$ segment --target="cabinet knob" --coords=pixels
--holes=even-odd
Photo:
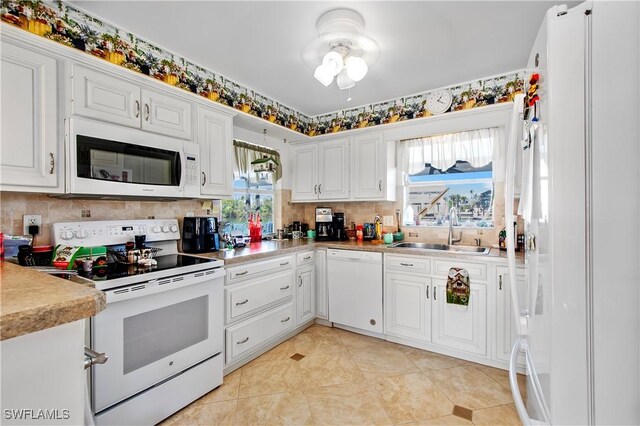
[[[135,118],[139,118],[140,114],[140,104],[139,100],[136,100],[135,103]]]
[[[321,194],[321,184],[319,184],[318,187],[318,193]]]
[[[429,297],[429,287],[427,284],[426,289],[426,296],[428,300]]]
[[[303,280],[302,276],[299,276],[299,282],[298,286],[301,287],[302,287],[303,281]]]
[[[148,121],[149,121],[150,115],[150,108],[148,104],[145,104],[145,120]]]
[[[499,275],[499,290],[502,290],[502,283],[503,285],[502,275]]]
[[[438,287],[434,286],[433,293],[433,299],[436,300],[437,300],[437,288]]]
[[[200,185],[204,186],[206,183],[207,177],[206,179],[206,174],[205,172],[201,172],[202,174],[202,184]]]
[[[382,191],[382,180],[379,180],[379,191]]]
[[[317,190],[318,186],[317,184],[315,185],[314,186],[314,194],[318,195],[316,194],[318,194]]]
[[[50,167],[49,174],[54,174],[55,164],[55,157],[53,153],[49,153],[50,157]]]

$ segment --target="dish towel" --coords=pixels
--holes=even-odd
[[[447,281],[447,303],[459,305],[468,306],[470,295],[470,283],[468,271],[464,268],[451,267],[449,271]]]

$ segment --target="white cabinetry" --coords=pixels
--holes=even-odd
[[[318,249],[315,253],[315,276],[316,280],[315,284],[316,288],[316,316],[321,319],[328,320],[328,303],[327,280],[327,249]]]
[[[297,315],[297,325],[301,325],[315,318],[315,277],[313,263],[297,267],[296,299]]]
[[[198,134],[197,141],[200,147],[201,187],[201,195],[220,198],[231,197],[233,193],[233,165],[234,161],[233,150],[233,133],[232,116],[204,107],[198,107]]]
[[[423,276],[392,272],[386,274],[385,283],[385,332],[396,336],[410,338],[428,342],[431,338],[431,279]]]
[[[349,198],[349,138],[311,144],[304,144],[292,146],[292,201],[331,200],[343,200]]]
[[[385,142],[382,131],[353,137],[351,143],[351,198],[357,200],[382,200],[395,201],[396,186],[395,147],[395,142]]]
[[[496,268],[496,282],[497,286],[496,293],[496,336],[495,340],[496,346],[496,358],[508,362],[510,358],[511,351],[517,335],[514,322],[515,320],[513,313],[511,298],[511,293],[512,281],[507,267],[500,266]],[[522,290],[518,292],[520,299],[520,306],[524,306],[525,280],[525,272],[523,268],[517,268],[516,271],[517,276],[516,281],[516,285]]]
[[[124,79],[106,74],[74,63],[72,67],[72,114],[79,115],[112,123],[141,129],[147,131],[180,138],[188,140],[192,139],[191,103],[166,93],[148,89]]]
[[[486,284],[471,282],[469,306],[464,306],[446,303],[446,280],[434,280],[433,291],[432,334],[433,343],[451,348],[481,355],[485,355],[487,350],[486,339],[487,334],[486,319]]]
[[[0,148],[0,190],[55,193],[62,193],[64,188],[61,170],[64,170],[63,144],[57,142],[63,138],[58,95],[58,62],[54,56],[34,48],[25,48],[3,40],[0,46],[1,105]]]

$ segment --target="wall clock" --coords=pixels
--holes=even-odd
[[[451,106],[453,98],[450,90],[439,90],[431,93],[427,96],[426,102],[425,106],[428,111],[435,115],[443,113],[447,111]]]

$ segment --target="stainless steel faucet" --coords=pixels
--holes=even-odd
[[[457,239],[453,237],[453,226],[459,226],[458,213],[456,207],[452,206],[449,212],[449,226],[448,241],[448,245],[452,245],[456,243],[461,241],[462,235],[462,229]]]

